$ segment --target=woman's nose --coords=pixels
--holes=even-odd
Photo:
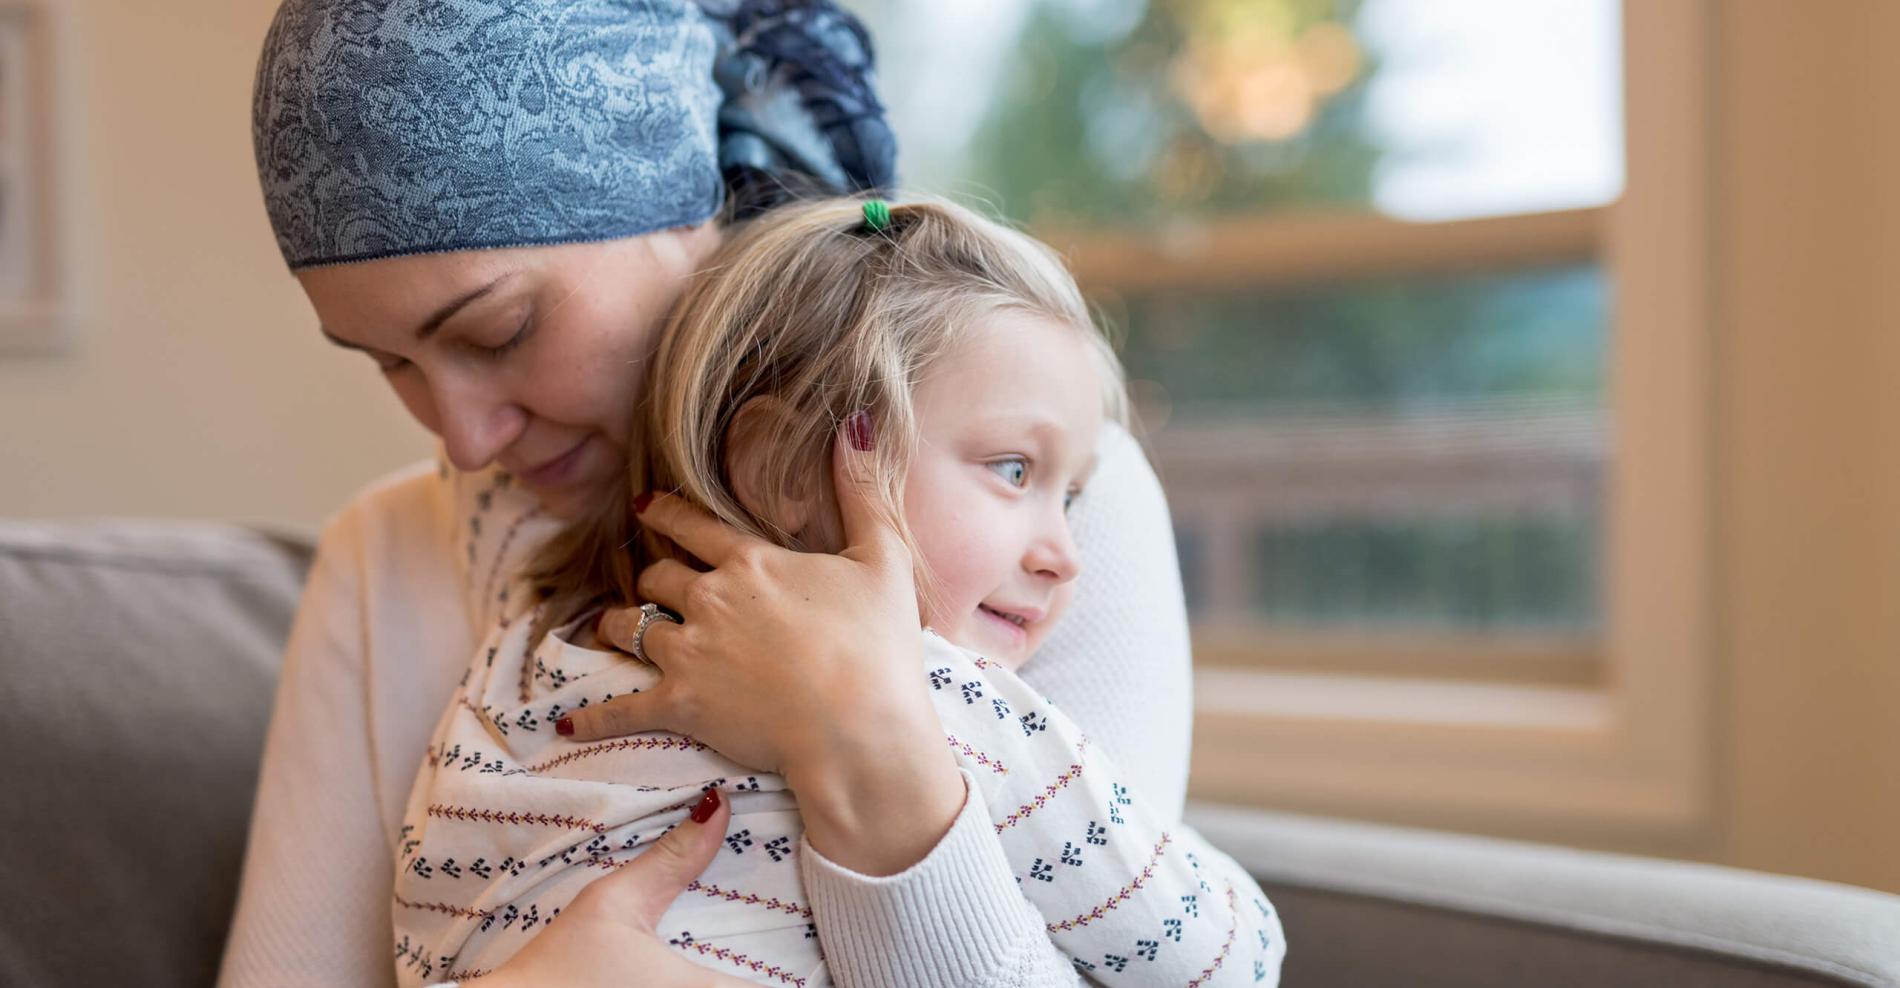
[[[504,397],[488,393],[471,383],[455,384],[431,388],[431,395],[438,432],[443,441],[448,458],[456,468],[466,471],[479,470],[489,465],[521,435],[529,419],[524,410]]]

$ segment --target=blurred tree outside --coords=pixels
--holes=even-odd
[[[1004,212],[1038,227],[1072,227],[1086,220],[1129,226],[1200,216],[1322,205],[1367,203],[1380,150],[1365,138],[1361,122],[1366,84],[1375,73],[1349,28],[1360,0],[1133,0],[1140,13],[1125,31],[1112,31],[1127,19],[1128,0],[1033,0],[1000,90],[973,142],[966,168],[977,187],[993,191]]]

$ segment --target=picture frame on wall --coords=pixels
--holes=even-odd
[[[71,205],[71,163],[67,144],[69,119],[59,21],[53,4],[42,0],[0,0],[0,352],[54,351],[66,345],[76,317],[75,273],[71,248],[75,222]]]

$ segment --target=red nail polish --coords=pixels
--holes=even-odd
[[[571,717],[563,717],[556,721],[556,728],[557,734],[564,736],[570,736],[574,734],[574,725]]]
[[[653,496],[651,491],[644,491],[635,497],[632,503],[632,507],[635,514],[643,513],[651,503]]]
[[[846,433],[853,447],[859,451],[871,451],[874,447],[874,433],[872,421],[868,413],[861,410],[850,415],[846,422]]]
[[[716,812],[720,804],[719,791],[715,789],[708,791],[690,812],[691,819],[696,823],[703,824]]]

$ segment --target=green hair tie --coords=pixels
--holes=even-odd
[[[888,229],[891,224],[891,216],[889,204],[881,199],[871,199],[864,202],[862,206],[865,224],[874,232],[881,232]]]

